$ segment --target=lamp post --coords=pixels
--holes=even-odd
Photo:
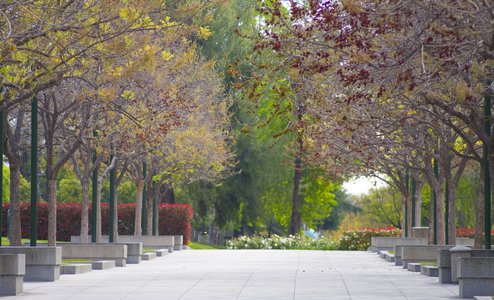
[[[484,183],[484,206],[485,216],[484,221],[485,249],[491,249],[491,188],[490,184],[491,182],[489,166],[489,143],[484,143],[483,147]],[[490,140],[491,130],[491,117],[492,119],[490,91],[488,91],[484,98],[484,129]],[[489,81],[489,86],[491,84]]]
[[[433,199],[433,242],[436,246],[437,242],[437,196],[435,191],[434,190]],[[438,178],[439,170],[437,159],[434,158],[433,164],[434,172],[436,179]]]
[[[145,162],[143,164],[143,176],[145,180],[142,199],[143,199],[142,203],[143,203],[142,207],[142,211],[141,216],[142,214],[141,223],[142,235],[147,235],[147,197],[146,192],[147,186],[146,182],[147,172],[147,166]]]
[[[112,166],[114,167],[110,170],[110,185],[109,190],[110,188],[109,195],[109,243],[113,243],[115,239],[115,205],[115,192],[116,170],[116,166]],[[113,162],[114,157],[113,152],[113,147],[111,147],[110,164],[114,163]]]
[[[37,147],[38,143],[38,99],[35,97],[33,97],[31,103],[31,205],[30,210],[31,214],[30,219],[30,246],[35,247],[37,244],[37,200],[38,196],[37,189],[37,179],[38,151]]]

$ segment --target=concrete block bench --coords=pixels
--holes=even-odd
[[[445,249],[450,249],[454,247],[451,245],[442,245],[444,246],[436,245],[401,245],[401,258],[403,262],[403,268],[407,268],[407,263],[412,263],[424,261],[437,261],[439,254],[438,250]]]
[[[427,241],[429,240],[430,228],[428,227],[412,227],[412,238],[423,238],[427,240]]]
[[[43,246],[35,247],[13,246],[2,246],[0,249],[0,254],[25,254],[25,270],[24,281],[54,281],[60,279],[60,268],[62,261],[62,247],[53,247]]]
[[[428,238],[415,238],[393,237],[371,237],[371,245],[368,249],[368,251],[376,252],[379,250],[394,250],[395,245],[428,245]]]
[[[158,257],[162,257],[168,255],[169,251],[168,249],[156,249],[156,256]]]
[[[174,236],[169,235],[149,236],[145,235],[141,236],[127,235],[119,235],[116,243],[142,243],[143,247],[147,248],[164,249],[168,249],[173,251],[173,248],[175,244],[175,240]],[[71,242],[80,243],[80,236],[71,236]],[[101,236],[102,242],[109,242],[109,237],[106,235]]]
[[[100,243],[88,244],[84,243],[80,244],[74,243],[68,243],[66,244],[62,244],[62,254],[63,258],[75,259],[75,258],[92,260],[96,261],[103,260],[111,260],[115,261],[115,265],[119,267],[125,267],[127,259],[127,245],[123,244],[116,244]]]
[[[394,254],[386,253],[385,256],[386,261],[391,262],[395,262],[395,256]]]
[[[473,247],[474,245],[475,240],[472,238],[465,238],[457,237],[455,241],[456,241],[456,245],[461,245],[466,246]]]
[[[141,262],[141,258],[144,252],[143,251],[143,246],[142,242],[119,242],[116,244],[123,244],[127,246],[127,263],[132,264],[138,264]]]
[[[460,257],[458,267],[459,291],[459,296],[462,298],[471,298],[475,296],[487,296],[494,295],[494,257]]]
[[[462,257],[494,257],[494,250],[488,250],[472,249],[468,247],[464,246],[456,246],[448,251],[440,251],[438,260],[439,274],[439,283],[458,283],[457,271],[458,267],[458,259]]]
[[[21,294],[23,291],[23,283],[25,272],[26,258],[26,254],[0,254],[0,296],[15,296]]]
[[[421,269],[420,270],[421,274],[431,277],[438,277],[439,275],[439,268],[435,266],[427,265],[421,265]]]
[[[115,267],[115,261],[111,260],[105,260],[103,261],[94,261],[90,264],[92,264],[92,269],[95,270],[103,270],[110,269]]]
[[[179,251],[184,250],[183,240],[183,236],[181,235],[175,235],[174,238],[174,245],[173,250],[175,251]]]
[[[451,283],[451,254],[449,250],[450,249],[440,249],[437,261],[437,263],[439,271],[439,283],[445,284],[447,283]]]
[[[407,265],[408,271],[415,272],[420,272],[421,270],[421,264],[419,263],[408,263]]]
[[[74,263],[72,264],[65,264],[61,266],[61,274],[78,274],[87,273],[92,271],[92,264],[90,263]]]
[[[156,258],[157,256],[155,252],[148,252],[141,255],[143,261],[144,260],[151,260]]]

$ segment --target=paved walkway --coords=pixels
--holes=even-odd
[[[38,300],[77,299],[103,300],[118,299],[212,299],[216,300],[231,299],[270,299],[299,299],[303,300],[324,299],[387,299],[458,299],[458,285],[439,285],[437,279],[406,271],[379,258],[376,254],[364,252],[319,251],[243,250],[188,250],[178,252],[136,265],[77,275],[63,275],[59,281],[47,283],[25,283],[23,296],[2,298],[6,299],[34,299]]]

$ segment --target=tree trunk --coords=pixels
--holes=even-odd
[[[430,192],[431,190],[430,197],[430,203],[429,210],[430,208],[429,219],[429,244],[432,245],[434,244],[434,229],[435,231],[434,222],[435,215],[434,212],[434,191],[432,187],[430,187]]]
[[[89,180],[81,180],[82,198],[81,218],[81,222],[80,239],[81,243],[88,243],[90,242],[88,233],[89,231],[89,205],[90,201],[89,188]]]
[[[20,165],[19,161],[9,159],[10,177],[10,206],[11,236],[10,245],[15,246],[22,246],[21,237],[21,228],[20,205],[19,201],[20,193]]]
[[[134,224],[135,222],[134,231],[134,235],[137,236],[141,236],[142,234],[142,229],[141,225],[142,219],[142,213],[143,197],[143,193],[144,183],[142,180],[138,180],[137,185],[137,193],[135,209],[135,219]]]
[[[456,217],[457,213],[456,208],[456,186],[452,184],[453,185],[449,185],[449,201],[448,205],[449,209],[449,213],[447,223],[448,221],[448,239],[447,244],[450,245],[455,245],[456,243]]]
[[[436,188],[437,210],[437,239],[438,245],[445,245],[446,241],[445,240],[445,208],[444,201],[445,197],[444,190],[444,186],[445,185],[441,184]]]
[[[57,223],[56,221],[57,217],[57,194],[56,196],[57,188],[57,183],[56,179],[50,178],[49,181],[49,195],[48,216],[48,246],[56,246],[56,237]]]
[[[303,145],[302,139],[299,135],[298,140],[298,151],[297,151],[294,163],[294,178],[293,185],[292,204],[292,208],[290,230],[290,234],[295,235],[300,234],[301,228],[301,215],[300,211],[301,207],[301,200],[299,191],[300,189],[300,183],[302,175],[302,157]]]
[[[171,176],[170,175],[167,179],[167,182],[160,187],[162,189],[161,194],[163,195],[163,199],[165,203],[174,204],[176,203],[175,198]]]
[[[421,209],[422,201],[422,189],[425,183],[421,180],[416,180],[415,202],[415,226],[420,227],[422,226],[422,213]]]

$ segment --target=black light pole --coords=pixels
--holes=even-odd
[[[487,249],[491,249],[491,188],[490,184],[491,182],[489,166],[489,147],[488,143],[484,143],[483,148],[484,182],[484,198],[485,224],[484,222],[485,248]],[[485,94],[484,100],[484,129],[489,138],[491,134],[491,120],[492,116],[491,107],[491,95],[490,91]],[[490,81],[489,84],[490,87]]]
[[[405,210],[404,215],[405,213],[404,220],[404,225],[405,233],[405,237],[408,237],[408,204],[409,186],[409,175],[408,170],[406,170],[405,179],[406,192],[405,195]]]
[[[141,227],[142,235],[147,235],[147,198],[146,191],[147,185],[145,180],[142,197],[143,201],[142,210],[141,216],[142,214],[141,221]],[[145,179],[147,175],[147,166],[145,162],[143,164],[143,175]]]
[[[416,192],[416,183],[414,178],[412,177],[411,185],[412,201],[412,208],[411,206],[412,212],[412,228],[417,226],[415,219],[416,217],[416,198],[415,200]]]
[[[115,237],[114,227],[115,223],[115,192],[116,170],[116,166],[114,166],[110,171],[109,203],[109,227],[110,225],[109,232],[109,242],[113,244]],[[110,156],[110,165],[112,162],[114,157],[113,153],[113,149],[110,151],[112,152]]]
[[[30,246],[35,247],[37,244],[37,175],[38,153],[37,144],[38,146],[38,99],[33,96],[31,104],[31,205],[30,209],[31,213],[30,220]]]
[[[97,220],[98,210],[99,208],[97,204],[97,197],[98,181],[98,177],[99,167],[93,165],[96,163],[97,159],[97,155],[96,150],[93,150],[93,155],[92,159],[93,161],[92,184],[92,205],[91,228],[91,241],[92,243],[96,243]],[[97,134],[93,133],[94,137]]]
[[[0,163],[1,161],[0,170],[0,247],[2,244],[2,231],[3,217],[2,219],[3,213],[3,153],[4,131],[4,127],[3,129],[4,121],[4,112],[2,108],[0,111]],[[0,89],[0,93],[2,91],[1,87]]]
[[[436,192],[434,190],[433,199],[433,228],[434,226],[433,233],[433,243],[436,244],[437,244],[437,198]],[[433,166],[434,170],[434,174],[437,180],[438,177],[439,169],[437,159],[434,159]]]

